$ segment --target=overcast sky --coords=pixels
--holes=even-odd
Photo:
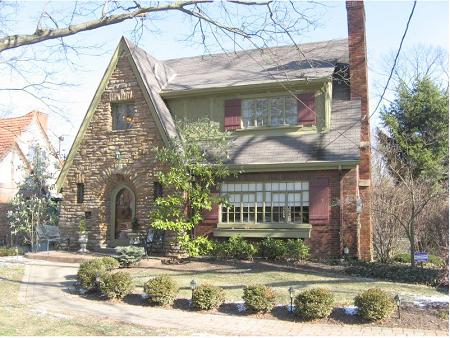
[[[61,87],[54,95],[58,100],[58,105],[63,108],[65,118],[51,113],[49,119],[50,137],[57,147],[56,136],[64,135],[63,152],[67,153],[90,102],[109,62],[113,52],[122,35],[129,37],[133,24],[127,23],[90,32],[83,33],[75,38],[87,43],[100,43],[104,45],[98,51],[99,56],[83,55],[77,61],[79,68],[66,65],[57,65],[62,71],[61,76],[65,81],[74,85]],[[385,85],[387,68],[385,60],[388,55],[392,55],[397,49],[412,7],[412,1],[366,1],[366,23],[369,64],[370,104],[373,110],[380,95],[380,88]],[[155,23],[158,33],[145,32],[139,45],[158,59],[165,59],[204,54],[204,50],[201,46],[183,40],[190,28],[190,22],[178,14],[166,16]],[[405,52],[418,45],[427,47],[438,46],[448,50],[449,10],[447,1],[419,1],[404,45]],[[315,29],[296,37],[297,43],[343,38],[347,38],[347,29],[345,3],[342,1],[324,2],[314,14],[319,20],[319,24]],[[0,90],[1,115],[22,115],[33,109],[39,109],[46,112],[46,108],[32,98],[20,93],[7,93]],[[48,2],[19,2],[20,11],[13,25],[15,32],[30,33],[36,28],[37,15]],[[0,87],[13,86],[15,80],[2,73],[0,80]],[[72,2],[60,2],[53,6],[72,7]],[[372,125],[378,123],[375,115]],[[37,51],[45,46],[34,47]]]

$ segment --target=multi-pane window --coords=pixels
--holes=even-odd
[[[132,125],[134,113],[134,105],[131,103],[111,103],[112,119],[112,130],[124,130],[132,128]]]
[[[222,206],[221,223],[309,223],[309,185],[307,181],[289,181],[287,182],[276,182],[234,183],[224,183],[221,189],[221,193],[226,199],[228,203]]]
[[[279,96],[279,97],[248,99],[242,100],[242,128],[248,128],[268,126],[293,125],[297,125],[298,123],[297,99],[292,96]]]

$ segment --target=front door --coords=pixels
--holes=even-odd
[[[125,239],[126,234],[132,230],[132,209],[133,197],[131,192],[128,188],[123,188],[117,193],[115,203],[115,239]]]

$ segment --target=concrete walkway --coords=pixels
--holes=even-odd
[[[222,335],[272,335],[276,336],[299,335],[313,335],[354,336],[367,335],[371,336],[410,335],[431,335],[448,336],[448,332],[440,331],[415,330],[399,328],[366,327],[360,326],[299,323],[277,320],[252,318],[244,316],[234,316],[223,314],[211,314],[161,308],[91,300],[86,299],[70,292],[77,270],[78,264],[62,263],[24,259],[19,262],[25,265],[25,272],[20,289],[19,297],[20,301],[30,306],[31,310],[68,317],[78,314],[110,319],[128,323],[133,323],[152,328],[163,328],[179,330],[203,335],[211,334]]]

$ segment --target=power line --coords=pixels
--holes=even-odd
[[[382,94],[373,112],[369,115],[368,120],[370,120],[376,112],[384,98],[384,97],[395,69],[397,65],[398,58],[402,48],[404,40],[409,29],[409,26],[414,13],[417,2],[417,0],[415,0],[408,19],[405,29],[400,42],[399,47],[396,54],[393,65],[391,68],[390,74],[387,81]],[[357,125],[357,123],[352,124],[352,125],[342,132],[336,131],[340,134],[331,141],[325,145],[322,149],[324,149],[333,143],[339,138],[345,134],[350,129]],[[373,146],[372,149],[377,150]]]

